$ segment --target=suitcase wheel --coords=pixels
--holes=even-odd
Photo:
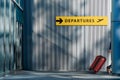
[[[89,70],[92,70],[92,68],[89,68]]]

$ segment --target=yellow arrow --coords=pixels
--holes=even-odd
[[[108,24],[108,17],[106,16],[56,16],[56,26],[107,26]],[[60,19],[61,22],[59,22]]]

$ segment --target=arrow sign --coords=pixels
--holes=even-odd
[[[104,20],[105,19],[98,19],[97,22],[100,22]]]
[[[57,19],[56,22],[59,22],[60,25],[63,21],[60,17],[58,21]]]
[[[56,16],[56,26],[108,26],[108,22],[109,22],[108,16]]]

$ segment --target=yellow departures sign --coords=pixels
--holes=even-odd
[[[56,26],[107,26],[108,24],[108,17],[106,16],[56,16]]]

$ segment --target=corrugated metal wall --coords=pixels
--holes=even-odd
[[[88,70],[89,67],[92,62],[96,56],[101,54],[102,55],[106,57],[108,57],[107,51],[109,47],[110,37],[110,4],[109,6],[110,0],[32,0],[32,24],[33,22],[32,29],[33,30],[32,37],[32,63],[31,65],[27,63],[30,67],[32,64],[32,70],[43,71],[83,71]],[[106,28],[106,26],[61,26],[57,27],[55,24],[55,17],[57,16],[108,16],[109,18],[109,24]],[[27,43],[28,48],[27,48],[30,53],[29,48],[30,44],[31,45],[29,36],[26,36],[29,41]],[[109,63],[107,61],[102,70],[105,70],[105,66]],[[29,33],[29,29],[27,32]]]
[[[17,69],[21,69],[21,54],[23,53],[19,52],[23,50],[18,49],[20,48],[19,47],[21,48],[20,41],[21,36],[20,36],[22,32],[22,30],[20,34],[20,29],[18,28],[20,28],[23,23],[22,23],[23,21],[18,20],[18,17],[21,17],[23,20],[23,15],[20,16],[20,11],[17,13],[16,14],[16,10],[19,10],[18,7],[19,6],[21,6],[18,3],[14,3],[16,2],[12,0],[0,0],[0,75],[4,73],[5,74],[9,72]],[[19,5],[17,6],[16,6],[17,4]],[[18,51],[18,52],[16,52],[14,51]],[[24,0],[20,0],[22,1]],[[19,22],[19,26],[18,24]],[[21,50],[19,51],[17,50]],[[21,22],[21,25],[20,24]]]
[[[13,39],[14,33],[13,35],[14,20],[15,19],[13,6],[14,6],[11,0],[0,0],[0,74],[10,72],[8,71],[14,70],[13,63],[14,65],[13,58],[14,60],[13,55],[14,57],[13,52]],[[12,14],[14,15],[11,15]]]

